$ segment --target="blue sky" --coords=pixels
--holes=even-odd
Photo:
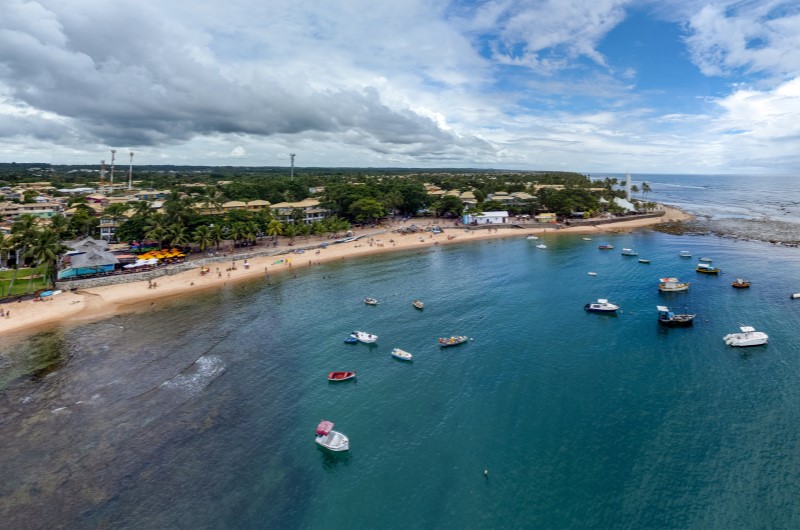
[[[229,0],[224,3],[181,0],[0,0],[0,161],[96,164],[116,153],[134,152],[137,164],[289,165],[289,153],[296,153],[296,166],[401,167],[464,167],[587,172],[797,174],[800,161],[800,5],[796,1],[596,0],[500,0],[490,1],[405,0],[389,4],[365,0]]]

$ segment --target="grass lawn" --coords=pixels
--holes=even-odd
[[[39,290],[52,288],[52,286],[43,279],[44,265],[34,268],[22,268],[18,270],[13,269],[4,271],[0,271],[0,297],[16,296],[35,292]],[[31,282],[31,275],[33,278]]]

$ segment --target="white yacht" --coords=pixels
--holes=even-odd
[[[768,336],[766,333],[757,331],[752,326],[741,326],[740,328],[741,332],[725,335],[723,339],[727,345],[737,347],[742,347],[757,346],[767,344],[768,340]]]

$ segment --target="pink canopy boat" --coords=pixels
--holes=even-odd
[[[316,443],[332,451],[345,451],[349,450],[349,440],[347,436],[340,432],[333,430],[334,423],[326,420],[322,420],[316,429]]]

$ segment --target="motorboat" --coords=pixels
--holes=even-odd
[[[375,298],[368,297],[364,299],[364,303],[368,305],[378,305],[378,300]]]
[[[442,347],[447,347],[459,345],[469,340],[467,336],[453,336],[445,338],[439,338],[439,345]]]
[[[737,333],[729,334],[723,337],[724,342],[729,346],[742,347],[757,346],[767,344],[768,340],[768,336],[766,333],[757,331],[752,326],[740,326],[741,333]]]
[[[696,271],[701,273],[710,274],[718,274],[722,270],[707,263],[698,263],[696,267]]]
[[[679,252],[679,256],[682,257],[691,257],[691,253],[688,251],[684,250]]]
[[[589,312],[614,313],[619,310],[619,306],[615,304],[611,303],[606,299],[599,299],[596,302],[588,303],[584,306],[585,310]]]
[[[358,339],[353,335],[351,333],[344,341],[345,343],[350,344],[354,344],[358,343]]]
[[[528,235],[527,234],[526,239],[531,240],[537,240],[539,239],[538,236],[532,235]]]
[[[334,371],[329,373],[327,377],[329,381],[344,381],[352,379],[356,377],[356,373],[348,371]]]
[[[607,250],[614,249],[614,245],[608,244],[603,244],[598,246],[598,248],[602,250]]]
[[[713,261],[712,258],[704,257],[699,258],[700,263],[701,262],[710,263]]]
[[[659,323],[668,327],[686,327],[691,326],[696,315],[694,314],[677,314],[669,310],[667,306],[657,306]]]
[[[351,333],[351,336],[356,338],[357,341],[364,343],[374,343],[378,340],[378,336],[368,333],[360,331],[355,331]]]
[[[592,276],[596,276],[598,274],[595,272],[588,272],[588,275]]]
[[[688,282],[680,282],[678,278],[670,277],[665,278],[661,278],[658,289],[662,292],[672,292],[685,291],[689,289],[690,283]]]
[[[400,360],[406,361],[410,361],[413,359],[413,355],[406,351],[399,348],[394,348],[391,352],[392,356]]]
[[[623,248],[621,252],[622,256],[637,256],[638,254],[639,253],[630,248]]]
[[[800,293],[794,293],[790,295],[791,300],[792,299],[800,299]]]
[[[412,301],[413,308],[414,307],[421,310],[424,309],[424,303],[420,300],[416,299]]]
[[[316,443],[325,448],[337,452],[349,450],[349,438],[343,433],[333,430],[334,423],[326,420],[322,420],[316,429]]]
[[[737,288],[749,288],[750,286],[750,282],[746,280],[741,278],[737,278],[734,282],[731,283],[732,287]]]
[[[649,264],[652,262],[648,259],[639,259],[638,262],[644,264]]]
[[[540,243],[536,245],[536,248],[542,249],[546,249],[548,247],[545,244],[541,243]]]
[[[588,237],[583,237],[582,240],[586,241],[590,241],[593,239]]]

